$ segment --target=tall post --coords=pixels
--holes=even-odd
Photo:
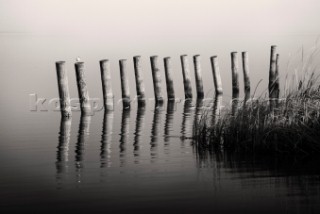
[[[250,96],[250,85],[249,68],[249,64],[248,53],[246,52],[242,52],[242,65],[243,69],[244,85],[244,89],[246,97],[249,96]]]
[[[197,99],[203,99],[204,97],[203,84],[201,70],[200,59],[200,55],[196,55],[194,56],[193,57],[194,69],[195,73],[195,77],[197,93]]]
[[[122,96],[123,108],[130,108],[130,93],[129,84],[127,76],[127,71],[126,67],[127,61],[126,59],[121,59],[120,61],[119,59],[120,74],[121,84]]]
[[[275,98],[279,99],[280,92],[279,79],[279,54],[277,54],[276,57],[276,64],[275,79],[276,77],[275,84]]]
[[[170,57],[166,57],[165,59],[164,57],[164,64],[166,80],[167,94],[168,100],[174,100],[175,98],[174,85],[172,75],[172,70],[171,59]]]
[[[84,73],[84,63],[82,62],[77,62],[76,64],[75,62],[76,77],[77,81],[77,85],[79,97],[81,109],[81,113],[84,115],[88,115],[92,113],[91,107],[89,99],[89,94],[87,88],[87,86]]]
[[[217,56],[212,56],[211,58],[210,56],[212,70],[214,83],[216,95],[220,95],[223,94],[222,84],[220,72],[218,63],[218,59]]]
[[[136,90],[138,99],[138,103],[141,107],[142,104],[145,104],[145,90],[143,78],[141,66],[141,56],[135,56],[134,58],[133,56],[134,66],[135,77],[136,85]]]
[[[185,98],[188,99],[192,99],[192,90],[189,68],[188,60],[187,59],[187,55],[182,55],[180,56],[181,62],[182,70],[184,85]]]
[[[112,89],[111,78],[110,61],[107,59],[105,59],[100,61],[100,68],[102,85],[103,97],[104,102],[104,106],[105,110],[113,110],[113,94]]]
[[[239,93],[239,88],[238,71],[238,61],[237,52],[232,52],[231,55],[231,62],[232,78],[232,90],[233,96],[237,96]]]
[[[276,46],[271,46],[270,62],[269,75],[269,98],[272,99],[276,97],[275,89],[276,75]]]
[[[154,92],[156,103],[159,104],[163,103],[163,99],[161,91],[161,82],[160,71],[158,63],[158,56],[151,56],[150,58],[152,73],[154,89]]]
[[[60,108],[62,116],[63,117],[70,117],[72,116],[70,100],[69,89],[68,84],[68,80],[67,73],[65,67],[65,62],[63,61],[58,61],[60,62],[56,62],[56,67],[57,77],[58,87],[60,102]]]

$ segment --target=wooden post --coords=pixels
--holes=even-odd
[[[279,54],[277,54],[276,57],[276,65],[275,78],[276,76],[275,85],[275,98],[278,99],[279,99],[280,92],[279,79]]]
[[[105,59],[100,61],[100,68],[101,74],[102,88],[103,94],[104,106],[105,110],[113,110],[113,97],[112,86],[111,81],[112,83],[111,76],[110,63],[108,59]]]
[[[232,77],[232,89],[233,97],[238,95],[236,94],[239,94],[239,88],[238,71],[238,61],[237,52],[232,52],[231,55],[231,61]]]
[[[136,85],[136,90],[138,99],[138,103],[141,107],[142,104],[145,104],[145,90],[143,78],[141,66],[141,56],[135,56],[134,58],[133,56],[134,66],[135,75]]]
[[[212,69],[213,77],[215,88],[216,95],[220,95],[223,94],[222,84],[220,72],[218,62],[218,60],[217,56],[213,56],[209,59],[211,60],[211,65]]]
[[[196,55],[194,56],[193,57],[194,68],[195,74],[196,85],[197,93],[197,99],[203,99],[204,97],[203,84],[201,70],[200,59],[200,55]]]
[[[119,59],[120,73],[121,84],[122,96],[123,108],[130,108],[130,92],[128,80],[127,75],[127,71],[126,67],[127,61],[126,59],[121,59],[120,61]]]
[[[72,116],[70,100],[69,89],[68,84],[68,80],[67,73],[65,67],[65,62],[63,61],[58,61],[60,62],[56,62],[56,67],[57,77],[58,87],[60,102],[60,107],[61,113],[63,117],[70,117]]]
[[[270,62],[269,77],[269,97],[270,99],[274,99],[276,96],[275,88],[276,76],[276,46],[271,46]]]
[[[182,55],[180,56],[181,62],[182,70],[184,85],[185,98],[188,99],[192,99],[192,89],[189,71],[189,66],[187,58],[187,55]]]
[[[155,99],[157,104],[163,103],[163,99],[161,91],[161,83],[160,70],[158,64],[158,56],[151,56],[150,58],[152,73],[153,80],[154,90]]]
[[[89,94],[87,89],[87,85],[85,80],[84,69],[84,63],[82,62],[76,62],[75,65],[76,74],[77,84],[79,97],[81,109],[81,113],[85,115],[89,115],[92,114],[91,106],[90,103],[89,98]]]
[[[166,80],[167,94],[168,100],[174,100],[175,98],[174,85],[172,76],[172,72],[171,67],[172,69],[171,63],[171,59],[170,57],[166,57],[165,59],[164,57],[164,64]]]
[[[250,85],[249,68],[249,64],[248,53],[246,52],[242,52],[242,62],[243,72],[244,82],[244,86],[245,96],[248,97],[250,96]]]

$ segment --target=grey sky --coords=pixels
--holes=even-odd
[[[319,34],[320,28],[318,21],[320,17],[320,1],[315,0],[192,0],[75,0],[0,0],[0,32],[21,32],[47,34],[81,34],[87,36],[108,35],[111,39],[141,38],[147,38],[151,35],[157,37],[170,36],[170,38],[177,38],[185,34],[194,35],[229,34],[235,33],[240,34]]]

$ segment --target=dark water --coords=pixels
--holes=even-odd
[[[122,110],[118,108],[113,111],[96,113],[93,117],[81,117],[79,112],[74,113],[72,119],[61,119],[59,112],[29,112],[18,118],[13,116],[11,120],[3,121],[11,125],[1,129],[2,137],[0,165],[0,206],[3,213],[21,212],[47,213],[175,213],[320,213],[320,171],[319,160],[302,157],[296,158],[272,157],[256,157],[244,154],[229,154],[198,150],[190,139],[194,128],[194,120],[200,120],[202,102],[186,102],[175,105],[165,103],[162,107],[155,108],[151,105],[137,109],[134,105],[131,110]]]

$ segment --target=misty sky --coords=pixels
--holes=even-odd
[[[316,0],[194,0],[45,0],[0,0],[0,32],[17,32],[47,34],[80,34],[88,36],[108,35],[110,39],[120,39],[148,37],[179,37],[185,34],[193,35],[230,34],[234,33],[243,34],[320,34],[320,26],[318,22],[320,18],[320,1]]]

